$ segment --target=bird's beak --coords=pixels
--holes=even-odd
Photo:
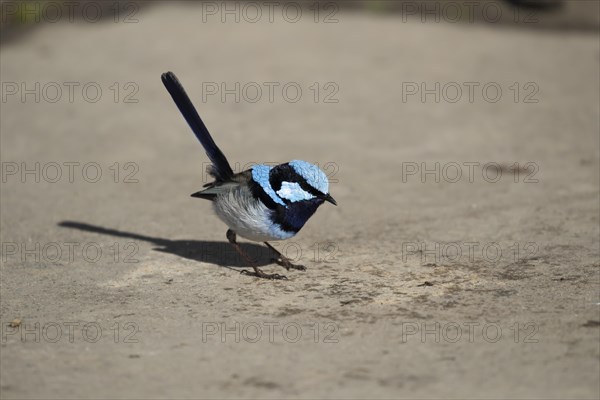
[[[323,199],[328,202],[329,202],[334,205],[337,206],[337,203],[333,197],[329,194],[328,194],[323,197]]]

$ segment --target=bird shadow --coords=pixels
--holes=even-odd
[[[57,226],[118,237],[149,242],[157,246],[154,250],[175,255],[196,261],[214,264],[231,269],[249,267],[248,263],[244,260],[230,243],[226,242],[210,241],[188,240],[172,240],[112,229],[80,222],[68,221],[61,221]],[[246,253],[256,266],[261,266],[273,264],[276,257],[271,250],[264,246],[248,243],[239,243],[242,250]]]

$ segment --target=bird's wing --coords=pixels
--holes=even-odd
[[[190,195],[193,197],[207,199],[212,201],[215,200],[216,196],[220,194],[226,193],[238,187],[243,186],[248,187],[251,180],[251,170],[246,170],[232,176],[230,180],[224,182],[214,181],[203,186],[206,188]]]
[[[236,187],[240,186],[240,183],[232,181],[220,183],[216,182],[212,185],[202,190],[192,194],[191,197],[200,198],[210,200],[214,200],[217,195],[229,192]]]

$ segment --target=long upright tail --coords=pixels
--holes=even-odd
[[[183,87],[173,72],[167,72],[160,75],[163,83],[192,130],[205,149],[206,153],[213,165],[210,171],[217,181],[225,181],[233,176],[233,172],[225,156],[215,143]]]

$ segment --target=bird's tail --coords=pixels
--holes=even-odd
[[[183,87],[173,72],[167,72],[162,74],[161,78],[163,83],[190,127],[203,146],[207,155],[212,163],[212,167],[208,172],[218,181],[225,181],[229,179],[234,175],[230,165],[222,152],[215,143]]]

